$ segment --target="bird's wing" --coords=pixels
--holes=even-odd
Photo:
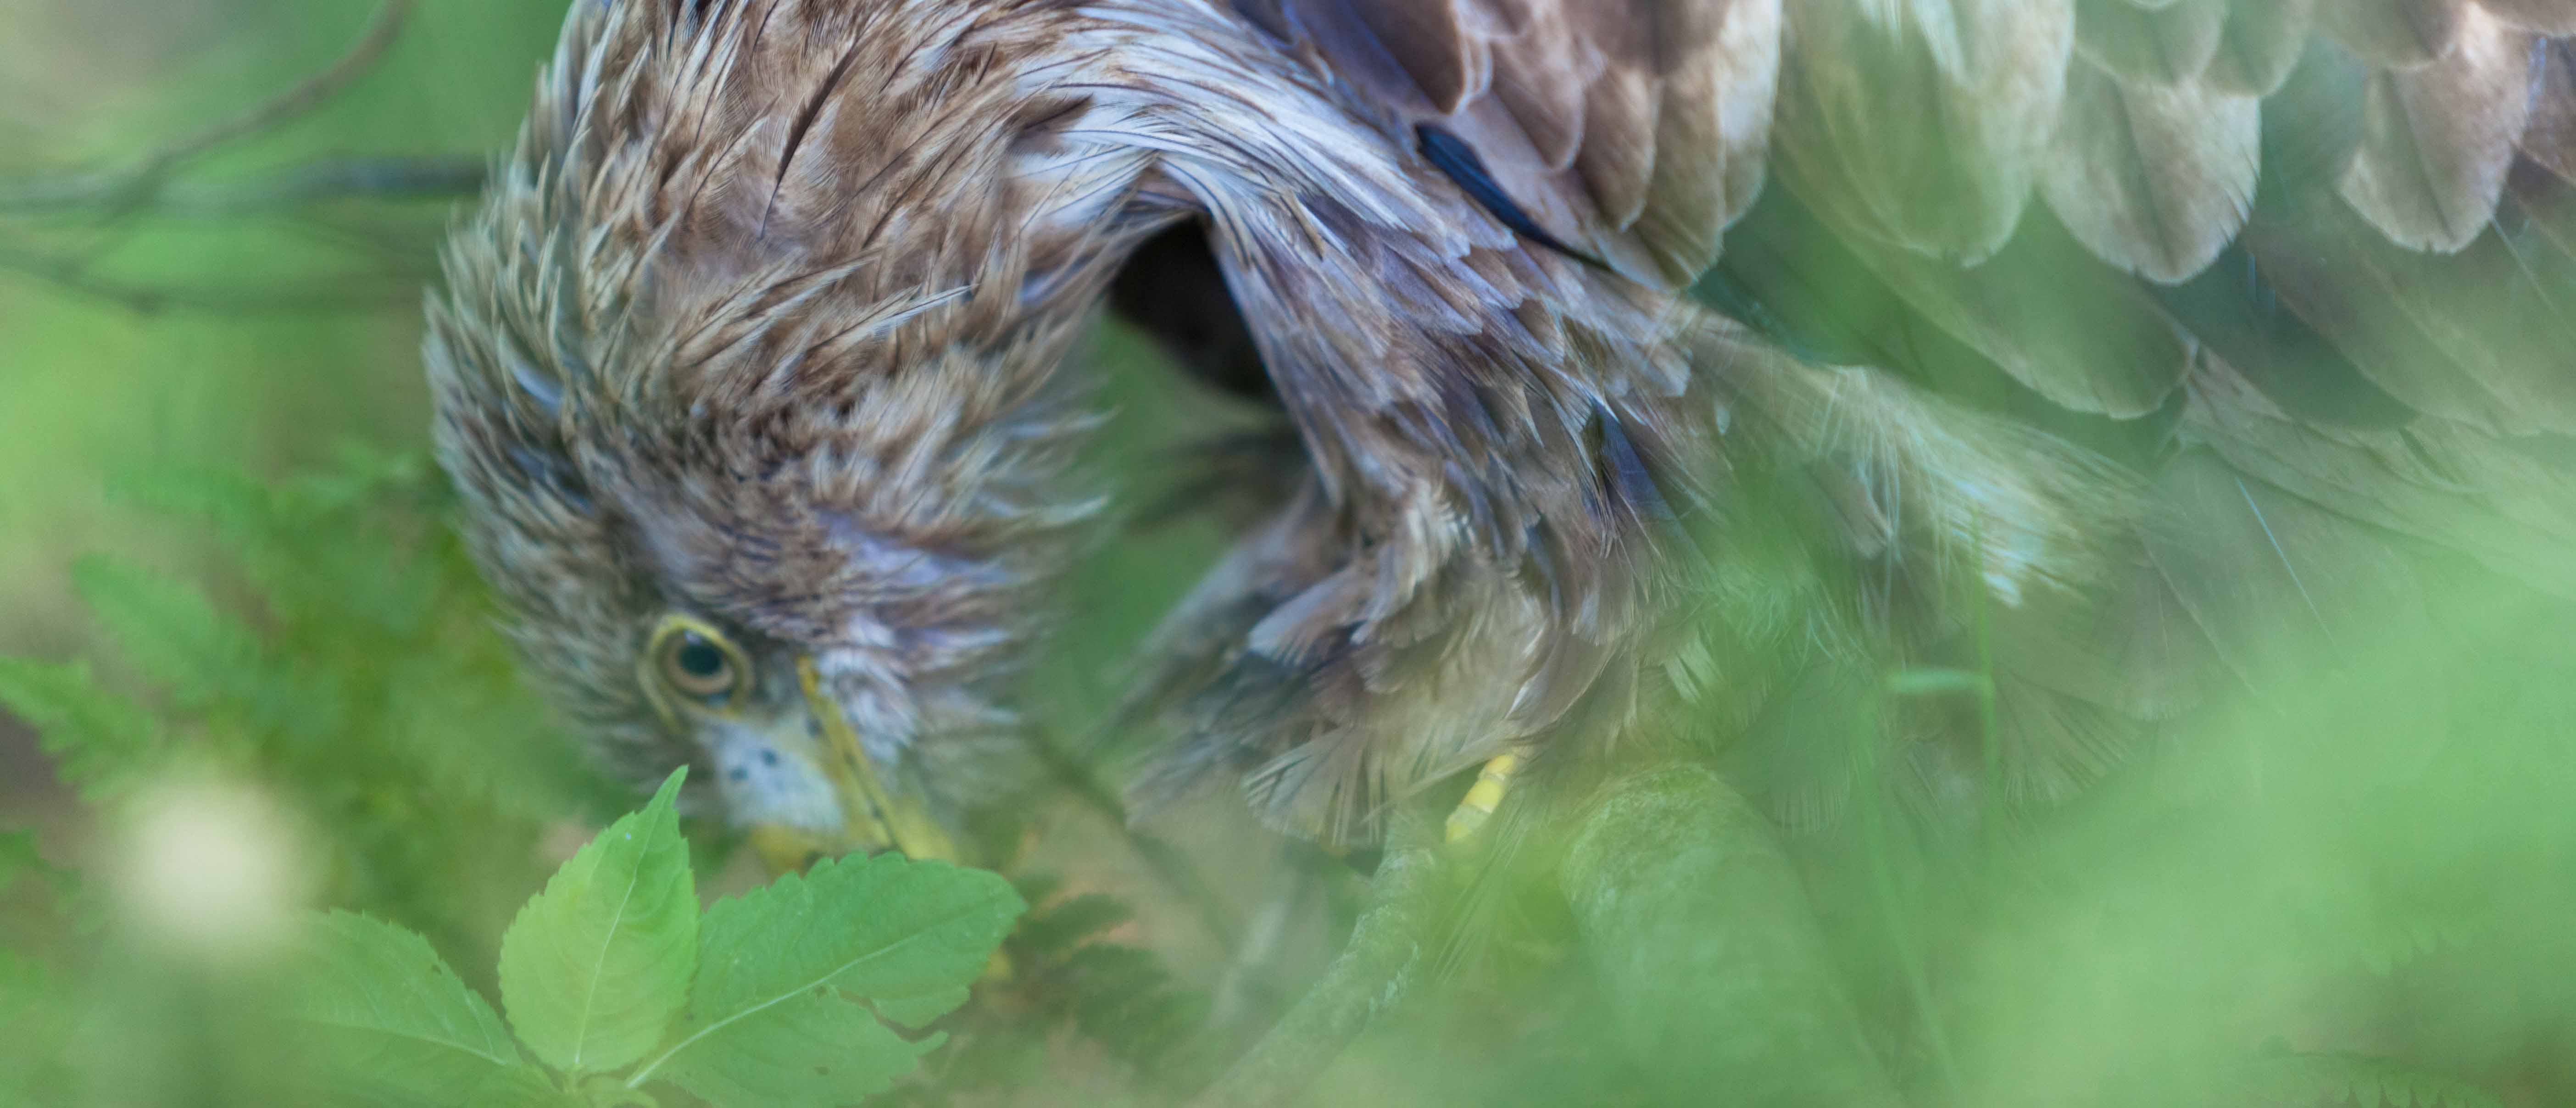
[[[1237,9],[1289,50],[1306,55],[1380,114],[1384,123],[1456,176],[1482,178],[1497,200],[1517,206],[1538,233],[1640,278],[1685,281],[1715,257],[1720,231],[1752,201],[1762,184],[1780,56],[1780,0],[1236,0]]]
[[[2509,267],[2521,243],[2473,249],[2500,211],[2517,222],[2530,201],[2516,173],[2576,174],[2576,116],[2562,35],[2576,32],[2574,0],[1741,0],[1233,0],[1244,17],[1323,71],[1429,160],[1538,236],[1642,278],[1688,282],[1717,258],[1724,230],[1750,209],[1771,173],[1838,233],[1858,240],[1908,303],[1985,350],[2042,395],[2074,409],[2130,417],[2156,407],[2180,381],[2185,343],[2168,329],[2138,324],[2101,336],[2069,335],[2060,304],[2145,300],[2153,291],[2074,263],[2085,257],[2167,287],[2205,273],[2235,244],[2282,272],[2282,290],[2301,317],[2350,316],[2355,305],[2300,286],[2302,259],[2365,254],[2391,287],[2418,280],[2421,256],[2469,253]],[[2473,364],[2458,383],[2364,358],[2372,382],[2429,411],[2502,417],[2528,399],[2538,410],[2509,417],[2565,431],[2576,414],[2576,380],[2522,381],[2511,370]],[[1996,303],[2028,290],[1952,280],[1955,268],[2003,257],[2005,273],[2038,273],[2048,294],[2038,305]],[[2294,240],[2254,219],[2260,198],[2316,201]],[[2416,304],[2409,317],[2430,319],[2449,308]]]
[[[2576,304],[2576,186],[2568,164],[2576,97],[2569,43],[2576,3],[2218,0],[1862,4],[1817,0],[1792,8],[1774,136],[1775,185],[1727,232],[1722,256],[1696,290],[1808,359],[1871,366],[2112,457],[2142,475],[2140,515],[2104,539],[2118,557],[2081,593],[1993,609],[1998,721],[2017,795],[2065,796],[2159,720],[2192,712],[2226,689],[2272,695],[2328,673],[2411,651],[2438,658],[2459,605],[2464,571],[2562,612],[2576,586]],[[1815,765],[1817,714],[1847,703],[1853,675],[1820,666],[1780,700],[1771,735],[1741,749],[1807,811],[1831,810],[1835,776]],[[1942,27],[1959,28],[1969,74],[1994,78],[1999,58],[2029,61],[2009,89],[2056,85],[2044,110],[1946,81]],[[2067,30],[2048,58],[2018,54],[2051,25]]]
[[[2205,266],[2242,225],[2263,155],[2255,120],[2315,47],[2341,61],[2349,108],[2335,135],[2305,137],[2299,156],[2334,162],[2337,191],[2387,238],[2410,247],[2456,251],[2479,233],[2528,130],[2560,122],[2535,111],[2535,42],[2576,32],[2576,4],[2565,0],[1802,0],[1241,0],[1236,9],[1408,132],[1428,125],[1455,135],[1542,229],[1573,246],[1620,259],[1641,247],[1670,269],[1692,273],[1716,251],[1715,234],[1760,191],[1767,156],[1792,180],[1833,194],[1837,215],[1887,241],[1970,262],[1991,255],[2010,238],[2035,191],[2096,252],[2119,267],[2171,281]]]
[[[1871,367],[1993,427],[2020,426],[2087,447],[2141,474],[2143,514],[2102,541],[2115,568],[2070,601],[2023,600],[1998,620],[2001,724],[2045,793],[2084,779],[2136,721],[2186,711],[2215,683],[2414,634],[2436,565],[2470,564],[2561,602],[2576,592],[2576,370],[2576,49],[2576,0],[1234,0],[1234,7],[1524,238],[1649,282],[1682,286],[1806,362]],[[1807,449],[1818,496],[1971,477],[1905,471],[1895,451],[1844,450],[1822,440],[1772,443],[1783,457]],[[1848,705],[1871,677],[1825,665],[1795,677],[1771,700],[1781,751],[1815,750],[1797,704]],[[1845,511],[1834,524],[1854,565],[1938,562],[1870,511]]]

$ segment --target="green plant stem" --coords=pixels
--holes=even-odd
[[[1900,1103],[1839,983],[1798,873],[1779,846],[1769,821],[1715,774],[1698,766],[1674,766],[1640,773],[1607,785],[1572,838],[1558,881],[1576,922],[1581,955],[1592,966],[1611,1017],[1613,1038],[1654,1082],[1656,1102],[1817,1105],[1890,1108]]]
[[[1371,883],[1369,899],[1346,944],[1308,991],[1253,1048],[1193,1102],[1196,1108],[1256,1108],[1284,1103],[1306,1088],[1375,1018],[1405,1002],[1423,973],[1440,883],[1439,822],[1422,811],[1400,807],[1391,818],[1384,856]]]

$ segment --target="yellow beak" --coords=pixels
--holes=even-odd
[[[797,658],[799,685],[810,713],[824,736],[823,767],[844,812],[844,825],[838,834],[780,826],[754,828],[749,841],[774,873],[802,869],[819,857],[834,857],[855,851],[873,853],[892,848],[911,858],[964,862],[957,845],[914,795],[886,788],[838,704],[822,692],[817,669],[811,657]]]

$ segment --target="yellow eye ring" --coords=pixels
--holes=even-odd
[[[749,688],[755,675],[748,656],[720,630],[702,620],[672,613],[661,620],[648,640],[641,665],[643,683],[659,704],[687,703],[706,709],[722,709]]]

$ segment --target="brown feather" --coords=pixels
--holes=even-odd
[[[2425,642],[2430,620],[2417,572],[2379,537],[2352,522],[2258,481],[2248,480],[2208,453],[2192,452],[2168,465],[2151,494],[2155,514],[2145,532],[2147,549],[2164,579],[2206,636],[2212,649],[2250,688],[2271,689],[2317,667],[2350,664],[2371,642]]]
[[[1687,146],[1667,150],[1659,119],[1666,82],[1634,67],[1619,67],[1596,77],[1580,102],[1580,135],[1589,137],[1579,147],[1570,142],[1563,151],[1609,226],[1633,229],[1657,197],[1654,189],[1657,160],[1668,155],[1678,164],[1688,164]],[[1698,176],[1692,183],[1702,192],[1723,176]],[[1724,165],[1709,167],[1714,174],[1724,174]],[[1686,121],[1697,113],[1685,113]]]
[[[2253,389],[2236,369],[2212,358],[2195,377],[2188,417],[2195,435],[2211,445],[2234,469],[2337,513],[2432,547],[2458,549],[2499,572],[2556,596],[2576,598],[2576,561],[2565,554],[2576,542],[2576,470],[2553,465],[2516,448],[2511,439],[2447,420],[2428,419],[2406,429],[2334,430],[2302,425]]]
[[[2335,33],[2393,58],[2376,18],[2432,13],[2407,69],[2370,78],[2361,153],[2344,159],[2342,52],[2314,48],[2263,125],[2285,159],[2228,256],[2257,179],[2251,91],[2267,86],[2305,27],[2195,0],[2087,0],[2083,61],[2072,0],[1234,0],[626,0],[577,6],[519,150],[452,248],[429,346],[442,452],[466,503],[466,529],[550,689],[632,770],[717,757],[642,712],[632,665],[642,629],[678,610],[825,666],[871,757],[971,801],[976,737],[1009,731],[1008,683],[1093,508],[1071,463],[1092,421],[1056,373],[1121,264],[1162,229],[1197,222],[1304,454],[1296,489],[1174,616],[1135,707],[1183,733],[1155,785],[1233,778],[1275,825],[1344,842],[1374,835],[1385,807],[1504,749],[1534,749],[1568,781],[1695,724],[1782,809],[1826,814],[1855,796],[1864,758],[1927,812],[1985,788],[1970,731],[1938,705],[1856,719],[1889,669],[1957,665],[1975,627],[2014,637],[1994,674],[2005,800],[2062,801],[2235,674],[2251,682],[2421,609],[2410,589],[2425,551],[2565,593],[2573,495],[2537,433],[2576,429],[2557,297],[2576,280],[2558,63],[2526,84],[2525,37],[2483,9],[2408,0],[2335,8]],[[2204,350],[2264,359],[2259,376],[2369,393],[2367,421],[2295,418]],[[1685,297],[1732,220],[1764,259],[1730,301],[1759,331]],[[1789,191],[1753,205],[1775,139]],[[2122,22],[2162,32],[2124,45],[2103,36]]]
[[[1780,0],[1600,4],[1576,0],[1260,0],[1265,22],[1299,29],[1312,53],[1400,135],[1429,123],[1454,133],[1473,148],[1504,194],[1549,235],[1642,281],[1686,283],[1713,259],[1717,237],[1761,187],[1779,59]]]
[[[2042,194],[2077,239],[2110,264],[2159,282],[2178,282],[2199,272],[2233,239],[2251,211],[2260,162],[2260,108],[2255,99],[2212,92],[2195,82],[2163,87],[2122,83],[2081,63],[2071,77],[2067,106],[2041,182]]]
[[[2191,356],[2190,344],[2134,282],[2099,262],[2061,232],[2053,236],[2038,227],[2017,236],[1999,255],[1965,271],[1894,249],[1863,250],[1863,257],[1911,307],[2047,400],[2074,411],[2129,420],[2158,409],[2181,381]]]
[[[2202,83],[2216,91],[2239,95],[2264,96],[2276,91],[2291,73],[2308,41],[2312,8],[2318,3],[2333,0],[2240,0],[2226,5],[2226,20],[2220,41],[2201,77]]]
[[[1384,47],[1438,114],[1455,113],[1471,94],[1483,92],[1485,66],[1480,42],[1471,42],[1459,0],[1431,0],[1419,3],[1348,3],[1347,8],[1368,31],[1371,39]]]
[[[1924,0],[1894,6],[1869,0],[1815,0],[1791,6],[1776,148],[1784,175],[1821,212],[1868,237],[1968,263],[1998,250],[2018,222],[2061,108],[2076,23],[2071,0]]]
[[[2196,78],[2217,54],[2234,0],[2180,0],[2150,8],[2125,0],[2085,0],[2077,6],[2077,48],[2085,59],[2123,78],[2165,86]]]
[[[2318,0],[2312,11],[2319,30],[2361,58],[2378,65],[2400,68],[2424,66],[2451,52],[2471,6],[2469,0]]]
[[[1647,204],[1637,215],[1636,226],[1663,262],[1666,274],[1694,279],[1715,260],[1723,231],[1749,208],[1764,186],[1781,58],[1782,14],[1778,0],[1731,0],[1727,5],[1690,4],[1667,7],[1667,18],[1681,23],[1657,41],[1665,48],[1683,43],[1696,45],[1666,76],[1652,142],[1656,151]]]
[[[2538,240],[2517,248],[2490,236],[2457,255],[2423,255],[2390,245],[2348,214],[2323,207],[2298,224],[2259,221],[2248,233],[2248,245],[2284,301],[2336,345],[2368,379],[2410,407],[2433,416],[2503,433],[2576,430],[2576,375],[2565,374],[2551,353],[2576,340],[2564,303],[2570,268],[2563,255],[2555,263],[2531,253]],[[2554,278],[2548,285],[2531,281],[2535,267]]]
[[[2393,241],[2413,249],[2456,251],[2478,236],[2492,214],[2530,112],[2530,38],[2471,8],[2458,23],[2456,47],[2429,65],[2375,75],[2368,86],[2359,152],[2342,180],[2340,194]]]
[[[2477,0],[2481,5],[2507,24],[2523,30],[2549,36],[2576,34],[2576,0]]]
[[[2553,41],[2543,44],[2539,50],[2539,70],[2534,76],[2530,119],[2518,144],[2526,159],[2565,182],[2576,186],[2576,56],[2571,56],[2569,43]]]

